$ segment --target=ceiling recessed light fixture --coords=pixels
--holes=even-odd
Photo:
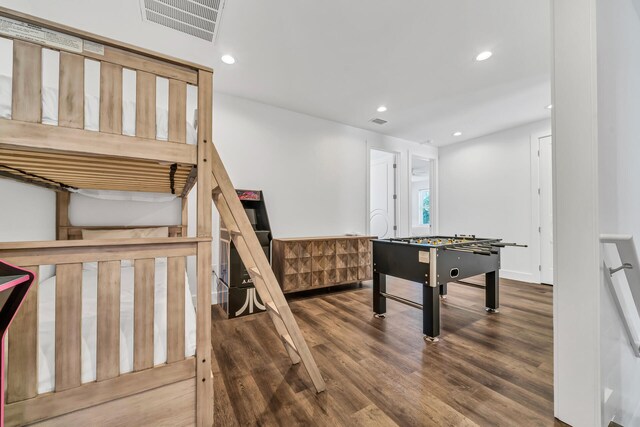
[[[553,104],[550,104],[545,107],[545,108],[550,110],[553,109]]]
[[[484,61],[488,59],[492,56],[492,52],[490,51],[483,51],[476,56],[476,61]]]
[[[235,64],[236,61],[234,57],[231,55],[226,54],[221,57],[222,62],[229,65]]]
[[[462,132],[458,131],[454,132],[452,135],[455,137],[461,136],[462,134]]]
[[[377,108],[377,112],[385,112],[387,111],[387,107],[383,105],[382,105]]]

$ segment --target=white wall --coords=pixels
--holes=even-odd
[[[0,241],[4,242],[21,241],[56,240],[55,222],[55,195],[53,191],[40,188],[2,178],[0,182],[0,198],[3,202],[3,207],[0,211]]]
[[[399,174],[400,200],[408,200],[408,159],[411,152],[426,157],[437,157],[436,148],[382,135],[372,132],[228,95],[216,94],[214,101],[214,141],[236,188],[263,189],[273,233],[277,237],[336,235],[347,233],[366,233],[368,224],[367,147],[374,147],[400,152]],[[404,207],[398,219],[400,233],[408,233],[408,211]]]
[[[554,285],[554,381],[555,417],[573,426],[592,426],[601,425],[599,298],[600,286],[600,259],[598,235],[598,149],[596,53],[595,8],[596,0],[558,0],[552,2],[553,20],[553,66],[552,70],[554,193],[554,258],[555,272]]]
[[[598,105],[600,233],[634,234],[637,245],[640,240],[640,195],[638,191],[640,180],[640,169],[637,164],[640,159],[640,122],[637,117],[640,112],[640,19],[631,0],[599,0],[597,11],[598,53]],[[601,312],[601,374],[602,388],[607,391],[608,399],[603,402],[602,424],[607,424],[612,419],[625,426],[640,425],[640,359],[633,354],[611,295],[604,284],[601,288],[600,308]],[[621,280],[621,285],[627,285],[626,280]]]
[[[548,119],[464,142],[440,148],[439,152],[440,234],[474,234],[479,236],[501,238],[505,241],[531,245],[533,240],[531,176],[531,136],[551,132],[551,124]],[[507,248],[502,251],[501,273],[503,277],[532,282],[537,275],[538,261],[535,247],[524,248]]]

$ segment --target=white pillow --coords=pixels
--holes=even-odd
[[[123,104],[122,129],[122,134],[129,136],[136,136],[136,103],[131,101],[124,101]]]
[[[91,95],[85,95],[84,102],[85,102],[84,111],[85,116],[84,119],[84,126],[86,130],[99,131],[99,98]]]
[[[0,118],[11,119],[12,93],[12,78],[4,75],[0,75]]]
[[[50,125],[58,125],[59,121],[58,108],[58,92],[55,88],[47,87],[42,87],[42,123]]]
[[[153,238],[164,238],[168,237],[169,233],[168,227],[154,227],[150,228],[120,229],[107,230],[82,229],[82,240],[88,240],[113,239]],[[122,260],[121,267],[132,267],[135,263],[131,260]],[[97,268],[97,264],[91,265],[94,263],[84,263],[84,269],[87,270]],[[166,263],[166,258],[158,258],[156,262]]]

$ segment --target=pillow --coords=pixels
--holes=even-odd
[[[169,234],[168,227],[153,227],[151,228],[114,229],[112,230],[86,229],[82,229],[82,236],[83,240],[106,239],[122,239],[145,238],[166,238]]]
[[[82,236],[83,240],[118,239],[147,238],[165,238],[169,236],[169,232],[168,227],[154,227],[150,228],[120,229],[107,230],[82,229]],[[122,267],[132,267],[135,263],[131,260],[122,260]],[[85,263],[83,267],[87,270],[95,269],[90,263]],[[166,263],[166,258],[158,258],[157,262],[162,263]],[[95,268],[98,268],[96,263]]]
[[[48,87],[42,87],[42,123],[50,125],[58,125],[58,93],[57,89]]]
[[[4,75],[0,75],[0,118],[4,118],[11,119],[12,97],[12,78]]]

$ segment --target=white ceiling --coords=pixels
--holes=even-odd
[[[550,112],[544,108],[550,103],[550,13],[548,0],[404,0],[391,3],[387,0],[357,0],[322,2],[307,0],[282,0],[275,2],[260,0],[227,0],[213,59],[216,75],[216,90],[300,112],[418,142],[432,141],[434,145],[442,145],[483,135],[521,124],[550,117]],[[218,58],[225,53],[232,53],[238,61],[234,66],[224,65]],[[494,56],[485,62],[475,62],[475,55],[484,50],[493,50]],[[381,126],[369,122],[374,116],[388,120],[388,124]],[[383,104],[389,108],[386,113],[376,113],[376,107]],[[451,133],[460,130],[464,136],[454,138]]]
[[[227,0],[216,45],[142,20],[138,2],[129,0],[56,0],[0,0],[0,4],[103,35],[215,67],[215,91],[236,95],[296,111],[418,142],[430,140],[438,146],[483,135],[517,125],[550,117],[550,112],[544,108],[550,101],[550,0],[277,0]],[[493,57],[483,63],[474,61],[475,54],[484,50],[494,51]],[[222,64],[220,55],[231,52],[238,61],[232,66]],[[382,126],[368,122],[376,116],[389,121]],[[386,113],[375,112],[380,103],[389,107]],[[461,137],[451,137],[458,130],[464,133]]]

